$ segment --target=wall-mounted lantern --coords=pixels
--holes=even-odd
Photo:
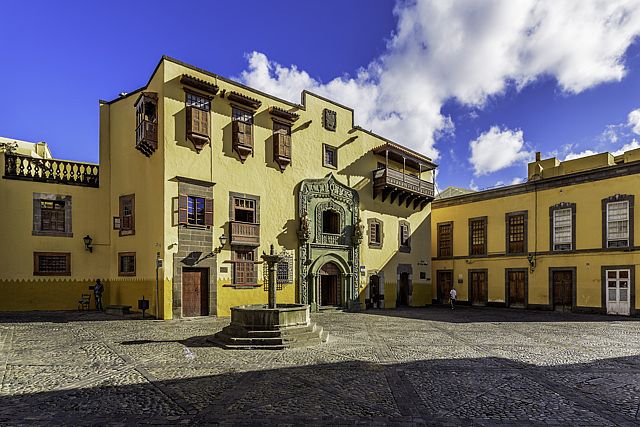
[[[92,253],[92,248],[93,250],[92,243],[93,239],[88,235],[87,235],[83,238],[84,246],[85,244],[85,249],[91,253]]]

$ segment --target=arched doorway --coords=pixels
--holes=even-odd
[[[399,278],[399,285],[398,306],[405,306],[409,305],[409,274],[406,272],[401,272]]]
[[[335,306],[340,305],[340,271],[337,265],[332,262],[327,262],[319,269],[320,283],[320,290],[319,301],[321,306]]]
[[[370,300],[370,308],[380,308],[381,297],[380,280],[380,276],[376,275],[371,275],[369,280]]]

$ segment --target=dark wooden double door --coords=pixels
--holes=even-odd
[[[526,305],[526,288],[527,270],[518,270],[516,271],[507,271],[507,303],[509,307],[520,307],[524,308]]]
[[[438,303],[442,304],[446,304],[449,300],[450,295],[450,291],[453,286],[453,271],[437,271],[437,297]]]
[[[552,302],[554,310],[563,311],[571,311],[573,304],[573,276],[574,272],[571,270],[557,270],[551,272],[552,288]]]
[[[470,294],[470,298],[472,305],[481,306],[486,305],[488,295],[487,294],[487,271],[471,271],[469,274]]]
[[[209,314],[209,283],[208,276],[209,270],[206,268],[183,268],[182,275],[182,313],[184,317],[205,316]]]

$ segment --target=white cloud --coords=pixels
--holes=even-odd
[[[616,156],[622,154],[627,151],[636,149],[640,148],[640,143],[635,139],[634,138],[631,142],[624,145],[618,150],[614,152],[610,153]]]
[[[471,154],[470,161],[474,168],[474,175],[479,176],[495,172],[513,165],[518,162],[528,160],[532,157],[532,153],[525,150],[522,130],[515,131],[507,129],[502,130],[497,126],[492,126],[490,130],[482,134],[476,139],[469,143]]]
[[[578,153],[574,153],[572,152],[568,153],[564,159],[564,161],[571,160],[584,157],[590,156],[598,153],[588,149],[586,150]]]
[[[479,189],[478,185],[477,185],[473,179],[472,179],[469,184],[469,189],[473,190],[474,191],[478,191]]]
[[[627,124],[631,127],[633,132],[636,134],[640,135],[640,108],[630,112],[628,115],[628,119]]]
[[[519,89],[543,76],[552,76],[565,93],[577,93],[603,82],[618,81],[625,76],[624,53],[640,32],[640,2],[636,0],[497,0],[480,2],[476,0],[459,0],[455,2],[432,0],[407,1],[399,0],[394,11],[398,19],[397,27],[387,45],[387,51],[353,76],[343,76],[324,83],[294,66],[286,67],[269,60],[264,54],[255,52],[249,54],[249,68],[239,76],[246,84],[296,102],[302,89],[308,89],[355,108],[357,123],[433,157],[439,153],[433,145],[440,132],[452,132],[452,123],[440,113],[444,102],[453,98],[464,104],[481,108],[491,96],[500,94],[512,83]]]
[[[523,178],[517,177],[514,177],[510,183],[510,185],[514,185],[519,184],[523,182]]]

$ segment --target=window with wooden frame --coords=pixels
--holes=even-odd
[[[34,275],[49,276],[67,276],[71,275],[71,270],[70,253],[52,252],[33,252],[34,262]]]
[[[627,199],[622,201],[610,202],[606,204],[606,242],[608,248],[625,247],[629,246],[630,229],[629,222],[629,202]]]
[[[508,213],[506,216],[506,239],[507,249],[506,247],[507,254],[524,254],[527,250],[527,215],[523,212],[518,212],[516,213]]]
[[[185,97],[187,124],[186,128],[187,138],[191,141],[198,152],[207,144],[210,142],[210,111],[211,99],[210,97],[189,92],[185,92]]]
[[[453,256],[453,222],[447,222],[438,224],[437,233],[438,257],[449,257]]]
[[[323,143],[323,166],[328,168],[337,169],[338,165],[338,155],[337,148]]]
[[[118,254],[118,276],[136,276],[136,252],[122,252]]]
[[[257,285],[257,271],[255,263],[255,250],[244,250],[246,251],[234,250],[233,267],[233,284],[237,286],[253,286]]]
[[[213,199],[190,195],[182,194],[178,198],[178,223],[184,225],[208,227],[213,226]]]
[[[119,236],[134,235],[135,233],[135,194],[126,195],[120,196],[119,201],[120,226],[119,231]]]
[[[40,200],[41,231],[57,232],[64,233],[65,231],[65,202],[57,200]]]
[[[276,281],[278,285],[292,284],[294,280],[293,273],[293,258],[292,254],[288,252],[284,252],[281,260],[277,264],[277,270]]]
[[[256,206],[256,200],[247,198],[233,197],[233,220],[246,223],[257,223]]]
[[[248,155],[253,154],[253,113],[236,107],[232,107],[232,136],[233,148],[238,154],[241,161],[244,162]]]
[[[553,247],[552,248],[553,251],[569,251],[573,249],[573,228],[572,221],[573,213],[571,208],[553,209],[552,219],[553,223],[552,236]]]
[[[368,228],[369,234],[368,232],[369,237],[368,242],[370,248],[381,248],[383,244],[383,225],[381,220],[375,219],[368,219]]]
[[[482,217],[480,218],[473,218],[469,220],[469,256],[487,255],[487,217]]]
[[[273,140],[274,160],[279,166],[282,173],[287,165],[291,164],[291,125],[273,120]]]
[[[399,250],[402,252],[411,252],[411,236],[410,223],[406,221],[400,221],[399,226]]]
[[[32,235],[41,236],[73,237],[71,215],[72,217],[72,200],[71,196],[42,193],[33,193],[33,226]]]

